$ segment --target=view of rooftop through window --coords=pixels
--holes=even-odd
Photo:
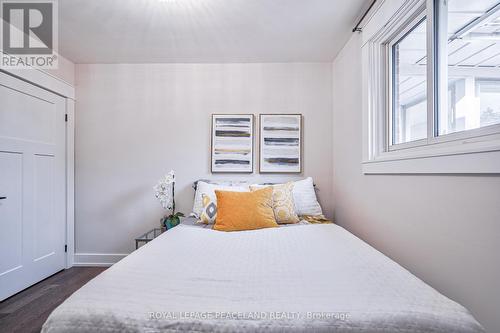
[[[450,0],[448,7],[448,45],[447,43],[449,96],[447,110],[440,110],[438,118],[438,135],[489,126],[500,123],[500,3],[495,0],[470,1],[464,0]]]
[[[500,124],[500,3],[496,0],[449,0],[446,13],[438,19],[447,21],[447,40],[438,42],[438,47],[447,49],[443,52],[449,56],[442,62],[448,66],[446,71],[440,73],[447,73],[448,91],[435,115],[437,135],[441,135]],[[426,32],[425,21],[421,21],[408,33],[393,46],[392,54],[393,58],[393,111],[392,145],[422,139],[427,136],[426,77]],[[444,92],[438,97],[443,98]]]

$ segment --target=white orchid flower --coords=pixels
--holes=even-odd
[[[172,169],[170,172],[166,174],[163,178],[159,180],[158,184],[153,187],[155,192],[155,196],[159,201],[163,208],[167,210],[173,210],[175,206],[174,205],[174,193],[175,173]]]

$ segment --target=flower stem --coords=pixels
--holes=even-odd
[[[172,184],[172,215],[175,214],[175,180]]]

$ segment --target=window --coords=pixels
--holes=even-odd
[[[500,14],[497,0],[470,1],[466,0],[449,0],[447,7],[442,16],[438,15],[437,20],[444,20],[448,23],[444,34],[436,36],[439,41],[438,47],[443,49],[443,61],[446,61],[446,80],[456,93],[452,99],[448,100],[448,105],[439,104],[437,121],[439,130],[437,135],[442,135],[499,124],[500,100],[498,91],[500,76]]]
[[[391,2],[383,2],[363,30],[363,75],[366,85],[363,95],[365,100],[363,163],[365,172],[385,173],[383,165],[397,165],[396,173],[423,173],[458,173],[477,172],[500,173],[500,0],[395,0]]]
[[[500,80],[500,8],[496,0],[489,0],[473,2],[466,0],[449,0],[444,9],[435,13],[436,29],[432,32],[436,41],[436,55],[443,59],[435,59],[434,64],[437,75],[433,78],[437,87],[435,112],[431,114],[435,124],[428,122],[427,95],[428,86],[427,59],[431,52],[427,47],[427,19],[418,17],[407,25],[389,44],[390,50],[391,77],[387,80],[392,83],[392,108],[389,114],[392,138],[388,141],[390,146],[441,136],[448,134],[480,128],[500,123],[494,120],[500,110],[500,101],[495,90]],[[439,99],[444,89],[447,89],[448,98]],[[447,22],[445,29],[439,29],[443,22]],[[429,132],[427,126],[434,126]],[[434,133],[430,138],[427,133]]]
[[[427,109],[426,105],[427,101],[426,94],[427,85],[426,70],[426,19],[419,19],[418,23],[407,32],[403,32],[403,36],[399,39],[391,46],[392,58],[392,78],[393,85],[392,90],[393,94],[392,99],[392,137],[391,144],[397,144],[424,139],[427,137]]]

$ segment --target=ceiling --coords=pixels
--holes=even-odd
[[[76,63],[154,63],[257,62],[302,62],[331,61],[349,38],[356,19],[370,0],[159,0],[59,0],[59,53]]]

